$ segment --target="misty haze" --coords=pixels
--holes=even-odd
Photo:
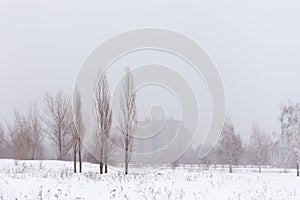
[[[300,152],[300,55],[300,12],[300,3],[292,0],[285,1],[257,0],[246,2],[234,0],[224,2],[214,1],[192,1],[188,2],[172,1],[91,2],[57,1],[45,2],[33,1],[1,0],[0,5],[0,177],[0,199],[211,199],[300,199],[300,180],[299,176]]]

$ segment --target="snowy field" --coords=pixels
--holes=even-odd
[[[40,200],[57,199],[62,200],[71,199],[75,200],[84,199],[194,199],[282,199],[286,200],[291,199],[300,199],[300,178],[295,176],[295,170],[267,169],[262,168],[262,173],[258,174],[256,169],[246,168],[234,168],[234,174],[229,174],[227,169],[215,168],[205,169],[197,167],[182,167],[175,170],[168,168],[163,168],[159,170],[131,169],[131,174],[124,176],[121,169],[110,169],[110,173],[100,176],[98,173],[98,165],[88,163],[84,163],[83,168],[84,174],[74,174],[72,171],[72,162],[52,161],[26,161],[0,160],[0,199],[32,199]]]

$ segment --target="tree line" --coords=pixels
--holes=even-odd
[[[260,125],[257,123],[253,123],[251,130],[249,131],[250,139],[246,142],[241,139],[240,134],[238,134],[231,119],[227,117],[223,126],[222,132],[217,143],[214,148],[206,158],[202,160],[203,163],[220,164],[228,164],[253,165],[259,165],[257,166],[266,165],[280,167],[290,167],[295,168],[300,162],[300,103],[296,103],[292,101],[288,101],[280,106],[280,113],[278,117],[278,121],[280,125],[280,130],[269,133],[264,132]],[[178,161],[182,163],[195,163],[199,162],[198,159],[199,146],[196,150],[191,149],[182,156]]]
[[[260,165],[268,165],[282,167],[296,167],[300,160],[300,104],[289,101],[286,103],[281,105],[278,120],[280,124],[280,130],[272,133],[265,133],[258,123],[253,124],[250,134],[250,142],[243,145],[239,135],[236,132],[230,119],[226,120],[221,137],[216,149],[216,155],[223,158],[222,162],[226,162],[226,156],[223,154],[227,154],[227,159],[231,160],[235,163],[253,164]]]
[[[0,125],[0,157],[26,160],[45,159],[44,152],[53,149],[56,153],[56,159],[61,160],[69,160],[73,156],[74,168],[74,172],[77,173],[77,165],[79,162],[79,172],[82,173],[83,149],[83,141],[85,136],[86,126],[82,111],[82,102],[81,94],[76,86],[73,96],[73,103],[71,103],[71,98],[60,90],[57,94],[46,94],[40,110],[36,104],[29,109],[28,114],[23,114],[17,111],[14,111],[13,119],[11,123],[7,123],[4,125]],[[100,72],[95,84],[94,93],[94,109],[96,120],[95,143],[97,147],[97,152],[99,156],[97,160],[99,164],[101,174],[108,172],[108,154],[109,149],[108,142],[110,138],[110,132],[112,124],[112,109],[110,97],[109,84],[105,72]],[[130,159],[130,154],[137,121],[136,98],[136,94],[134,90],[134,81],[133,76],[129,68],[126,68],[122,91],[120,98],[121,114],[119,117],[119,123],[121,127],[123,138],[125,174],[128,174],[128,166]],[[92,156],[87,153],[87,157]]]
[[[91,155],[84,151],[83,142],[86,132],[86,126],[82,111],[81,93],[76,87],[73,96],[73,103],[71,103],[71,98],[60,90],[57,94],[46,94],[41,108],[35,104],[31,106],[25,115],[15,110],[13,114],[13,119],[10,123],[0,124],[0,158],[8,158],[28,160],[41,159],[47,159],[45,153],[52,149],[56,154],[56,159],[63,160],[68,160],[72,159],[74,163],[74,172],[82,172],[82,160],[99,162],[100,174],[108,172],[108,160],[114,155],[110,153],[113,150],[108,141],[113,139],[111,134],[112,120],[112,108],[110,96],[109,84],[105,72],[99,74],[94,90],[94,109],[97,125],[94,136],[95,148],[97,155],[97,159]],[[244,143],[238,133],[237,133],[233,123],[229,117],[226,118],[221,135],[217,144],[208,156],[204,160],[199,160],[198,156],[199,148],[195,149],[191,148],[180,158],[175,162],[180,163],[192,163],[241,164],[267,165],[285,167],[294,167],[300,162],[300,103],[289,101],[280,106],[280,113],[278,117],[278,121],[280,125],[280,130],[272,133],[265,133],[257,122],[255,123],[250,131],[250,141]],[[129,68],[126,68],[122,91],[120,98],[121,115],[117,116],[122,134],[122,146],[124,150],[124,158],[125,174],[128,174],[128,165],[130,161],[133,141],[133,136],[136,130],[137,119],[136,96],[134,89],[134,78]],[[79,162],[79,170],[76,169]]]

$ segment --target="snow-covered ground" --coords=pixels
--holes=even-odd
[[[123,168],[115,169],[110,169],[110,173],[103,175],[98,174],[98,165],[87,163],[83,164],[84,174],[74,174],[72,171],[72,162],[52,161],[26,161],[0,160],[0,199],[41,199],[45,200],[52,199],[120,199],[211,199],[286,199],[300,199],[300,178],[295,176],[295,170],[266,169],[262,169],[262,173],[258,174],[256,169],[244,168],[235,168],[233,174],[229,174],[227,170],[213,167],[207,170],[196,166],[192,167],[178,168],[174,170],[169,168],[162,168],[159,170],[148,170],[144,168],[142,170],[132,169],[132,173],[127,176],[123,176]]]

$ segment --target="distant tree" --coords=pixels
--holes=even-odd
[[[98,129],[97,134],[100,146],[99,151],[100,170],[100,174],[104,173],[103,172],[103,166],[106,174],[108,170],[107,166],[108,162],[108,145],[110,134],[111,127],[112,123],[112,110],[110,102],[109,85],[106,76],[105,72],[101,72],[96,84],[95,97],[95,106],[97,123],[97,127]]]
[[[250,135],[250,141],[249,156],[250,156],[249,160],[259,165],[265,165],[268,163],[269,159],[269,146],[270,140],[267,136],[267,135],[262,132],[258,124],[254,124]]]
[[[33,160],[37,157],[41,157],[42,151],[42,129],[40,119],[36,105],[35,105],[30,108],[28,115],[24,115],[15,110],[14,115],[13,121],[11,124],[7,124],[8,136],[5,140],[4,133],[1,139],[8,148],[10,156],[16,159],[28,159]]]
[[[16,111],[14,111],[14,116],[13,123],[11,124],[7,124],[7,128],[9,133],[9,141],[8,143],[10,156],[15,159],[22,159],[26,160],[30,159],[32,154],[31,149],[33,142],[31,136],[31,128],[29,122],[27,118]]]
[[[5,132],[1,124],[0,125],[0,158],[2,158],[6,157],[6,143]]]
[[[47,94],[45,98],[45,115],[44,122],[46,126],[46,132],[53,143],[57,151],[58,155],[58,159],[63,159],[69,151],[72,146],[72,124],[73,120],[72,119],[71,104],[69,98],[60,91],[54,96]]]
[[[286,104],[281,105],[281,111],[280,115],[279,120],[281,124],[281,150],[282,164],[286,166],[295,166],[300,160],[300,108],[300,104],[290,101]]]
[[[123,85],[123,91],[121,95],[120,102],[121,109],[120,124],[121,128],[124,138],[124,142],[125,164],[125,174],[128,174],[128,166],[130,159],[132,149],[133,137],[134,133],[135,135],[137,119],[136,98],[136,94],[134,88],[134,83],[133,76],[129,68],[126,68],[125,74],[126,72],[125,79]]]
[[[278,135],[274,132],[272,136],[272,138],[274,138],[269,144],[269,155],[270,159],[269,164],[275,166],[279,166],[281,162],[281,157],[277,155],[282,155],[280,154],[281,150],[281,146],[280,139],[279,141],[277,137],[276,139],[276,135]]]
[[[230,119],[227,117],[224,124],[221,135],[220,136],[217,148],[217,155],[218,161],[224,164],[230,162],[238,164],[240,156],[243,151],[242,143],[240,137],[237,133],[236,135],[235,129]]]
[[[84,129],[85,129],[83,120],[82,111],[81,104],[82,106],[81,100],[81,96],[79,91],[77,87],[76,87],[73,99],[73,123],[72,130],[73,152],[74,170],[75,174],[77,171],[76,167],[77,159],[77,155],[78,153],[79,167],[79,171],[81,174],[82,170],[82,143],[84,135]]]
[[[42,135],[43,133],[41,120],[38,109],[36,104],[35,104],[29,109],[28,121],[30,128],[31,132],[30,136],[32,141],[30,159],[34,160],[35,159],[42,156],[42,145],[43,139]]]

